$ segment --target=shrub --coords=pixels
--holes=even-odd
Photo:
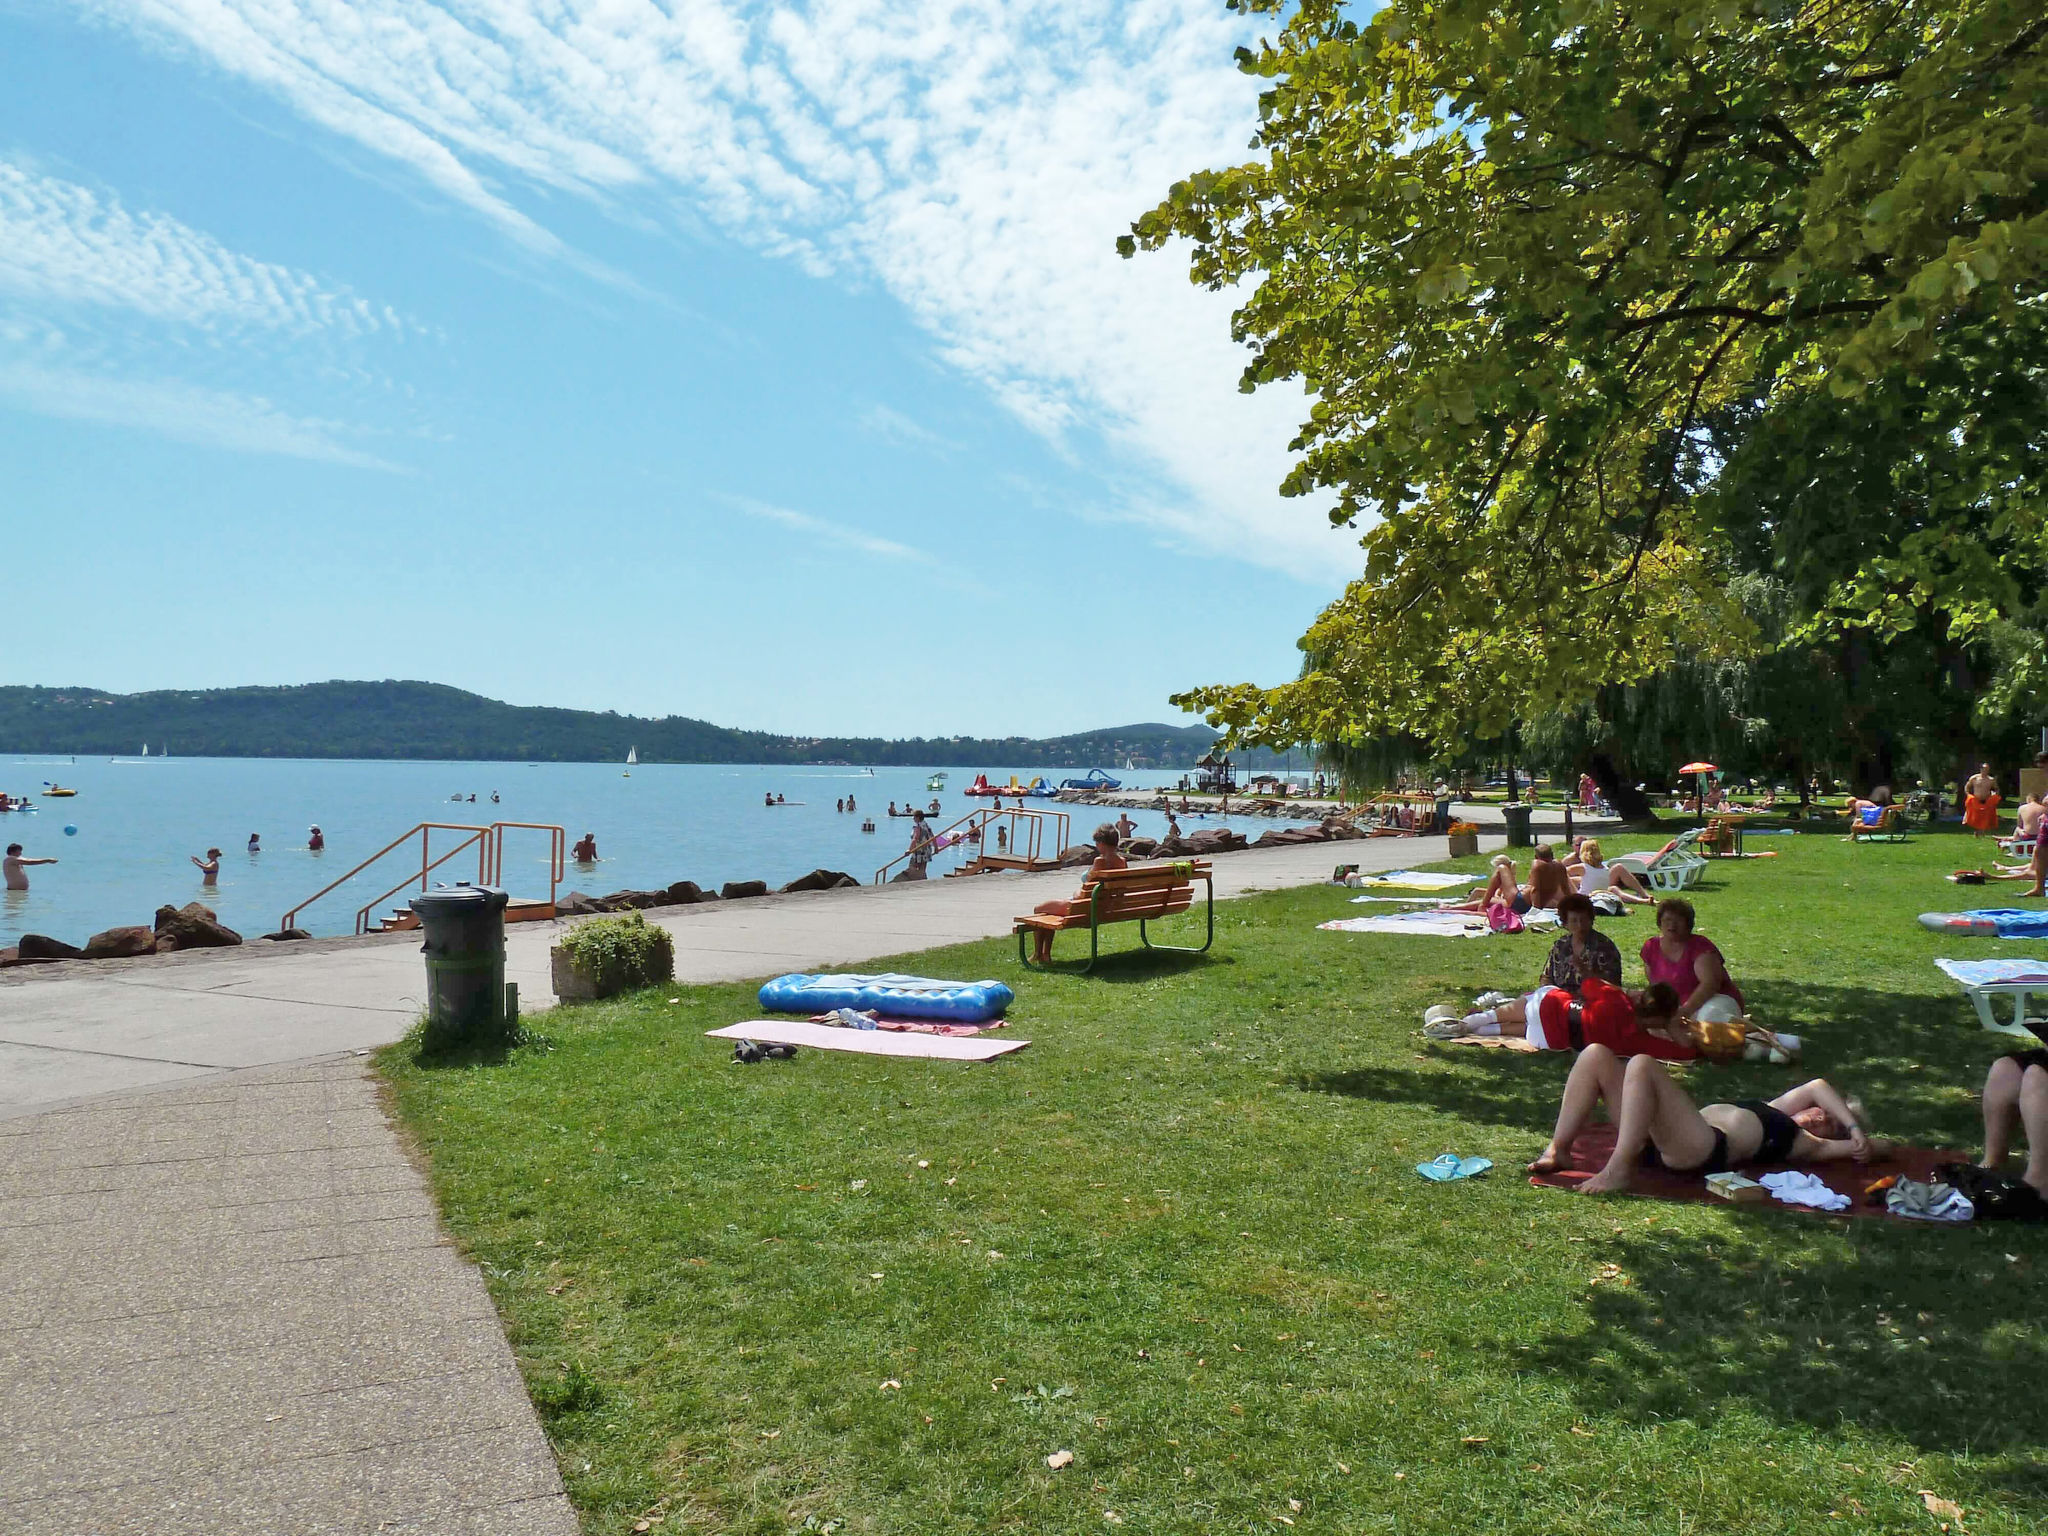
[[[674,973],[673,938],[666,929],[648,923],[639,911],[591,920],[572,929],[559,941],[575,970],[593,984],[600,997],[672,980]]]

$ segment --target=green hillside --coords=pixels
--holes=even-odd
[[[604,712],[510,705],[441,684],[390,680],[118,694],[95,688],[0,687],[0,753],[131,755],[147,744],[184,756],[561,761],[619,761],[633,747],[643,762],[856,763],[981,767],[1112,768],[1132,756],[1160,767],[1188,767],[1207,750],[1216,733],[1201,725],[1137,724],[1055,738],[805,738],[731,729],[684,717],[649,719]]]

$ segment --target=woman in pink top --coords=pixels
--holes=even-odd
[[[1689,902],[1671,897],[1657,905],[1658,935],[1643,942],[1641,958],[1649,982],[1667,982],[1681,995],[1680,1015],[1712,1021],[1726,1021],[1745,1016],[1746,1006],[1740,990],[1730,978],[1718,948],[1709,939],[1694,933],[1695,911]]]

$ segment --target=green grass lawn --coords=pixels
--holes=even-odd
[[[1549,939],[1436,940],[1317,932],[1351,893],[1319,887],[1228,903],[1208,957],[1117,959],[1087,978],[1021,972],[1008,941],[900,956],[899,969],[1010,981],[1027,1052],[978,1067],[819,1053],[742,1068],[702,1030],[756,1015],[751,986],[673,988],[544,1016],[541,1041],[494,1065],[425,1067],[399,1046],[381,1057],[455,1235],[482,1265],[588,1531],[821,1531],[1615,1533],[1938,1531],[1921,1491],[1961,1504],[1969,1532],[2037,1532],[2048,1517],[2048,1232],[1843,1222],[1776,1211],[1594,1199],[1529,1187],[1518,1168],[1545,1140],[1568,1061],[1424,1042],[1425,1005],[1533,983]],[[2027,952],[2024,945],[1938,937],[1913,922],[1919,911],[1999,904],[2015,887],[1962,890],[1939,879],[1979,850],[1953,834],[1876,847],[1812,833],[1753,841],[1782,857],[1715,865],[1695,901],[1760,1019],[1806,1038],[1806,1068],[1865,1096],[1879,1132],[1974,1149],[1977,1087],[1998,1050],[1931,957]],[[1781,1091],[1793,1069],[1691,1067],[1698,1094],[1729,1099]],[[1448,1149],[1497,1161],[1482,1180],[1433,1186],[1412,1165]],[[1651,924],[1641,913],[1604,923],[1630,962]]]

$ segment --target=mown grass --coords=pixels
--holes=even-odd
[[[495,1064],[428,1068],[395,1047],[381,1063],[426,1154],[448,1224],[485,1272],[588,1531],[722,1531],[1335,1532],[1934,1532],[1921,1491],[1961,1504],[1971,1532],[2034,1532],[2048,1516],[2048,1393],[2041,1392],[2048,1233],[2007,1228],[1934,1230],[1742,1209],[1589,1199],[1529,1187],[1517,1171],[1546,1136],[1567,1062],[1422,1041],[1422,1007],[1535,976],[1546,939],[1453,941],[1319,933],[1349,893],[1308,888],[1221,907],[1215,951],[1200,961],[1131,956],[1087,978],[1022,973],[1003,941],[901,957],[905,969],[1011,981],[1025,1053],[982,1068],[825,1054],[740,1068],[702,1030],[755,1015],[750,986],[674,988],[545,1016],[545,1040]],[[1807,1038],[1807,1065],[1864,1094],[1881,1131],[1973,1149],[1978,1084],[2002,1040],[1982,1032],[1932,956],[2024,952],[2024,946],[1939,938],[1913,923],[1919,910],[1996,903],[1938,878],[1977,852],[1955,835],[1857,847],[1815,833],[1753,842],[1784,856],[1714,867],[1696,902],[1761,1017]],[[1718,1098],[1779,1090],[1786,1068],[1692,1068],[1699,1091]],[[1494,1173],[1453,1187],[1425,1183],[1411,1166],[1446,1149],[1495,1158]],[[1649,922],[1638,915],[1608,923],[1631,963]]]

